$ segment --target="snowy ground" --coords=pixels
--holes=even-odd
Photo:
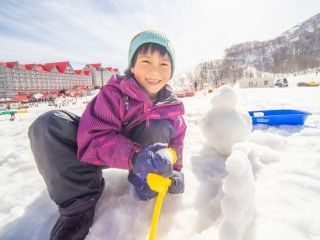
[[[274,127],[258,126],[252,133],[248,142],[241,144],[246,151],[249,164],[248,177],[239,178],[245,189],[254,188],[254,194],[245,198],[239,195],[238,203],[228,204],[226,197],[227,188],[221,186],[227,182],[222,180],[228,176],[226,168],[226,158],[210,148],[206,148],[199,126],[200,119],[204,117],[210,108],[212,95],[200,93],[194,97],[184,99],[188,128],[185,141],[184,160],[184,169],[186,181],[186,192],[182,195],[168,195],[165,200],[159,223],[158,238],[167,240],[176,239],[219,239],[219,232],[230,229],[222,219],[240,218],[231,209],[239,204],[246,207],[246,211],[252,213],[252,217],[241,215],[238,229],[240,233],[222,239],[267,240],[289,239],[296,240],[320,240],[320,105],[320,87],[311,88],[301,87],[295,88],[251,89],[237,89],[241,108],[248,110],[283,108],[291,108],[309,111],[313,114],[307,119],[305,126],[290,126]],[[27,135],[28,126],[39,114],[53,108],[44,106],[30,109],[28,114],[19,114],[13,123],[1,118],[0,123],[0,239],[12,240],[23,239],[47,239],[51,229],[58,216],[56,206],[51,202],[42,179],[38,172],[32,156]],[[86,239],[93,240],[105,239],[122,240],[145,239],[149,229],[154,201],[144,202],[135,199],[132,189],[126,180],[127,174],[124,170],[104,170],[106,185],[104,193],[97,207],[95,221]],[[79,114],[85,109],[81,100],[77,104],[64,108]],[[250,180],[250,173],[254,178]],[[245,220],[249,225],[244,225]],[[246,201],[252,201],[251,205]]]

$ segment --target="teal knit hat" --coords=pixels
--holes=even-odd
[[[171,58],[172,63],[172,70],[171,77],[172,77],[174,72],[175,66],[175,52],[173,46],[170,41],[167,35],[163,33],[156,30],[147,30],[139,33],[133,37],[130,44],[128,60],[128,66],[126,71],[130,71],[132,59],[137,49],[142,45],[146,43],[156,43],[166,48]]]

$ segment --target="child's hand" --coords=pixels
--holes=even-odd
[[[132,169],[134,174],[143,179],[146,179],[148,173],[155,173],[163,176],[168,177],[172,176],[173,170],[172,164],[171,163],[169,159],[156,153],[159,149],[167,148],[167,145],[162,143],[156,143],[147,147],[140,153],[134,158],[133,165],[133,169]]]
[[[184,174],[182,172],[174,171],[173,170],[173,174],[171,178],[172,180],[172,185],[169,187],[168,192],[172,194],[176,194],[183,193],[184,191]]]
[[[151,190],[146,181],[147,180],[144,180],[135,175],[132,171],[130,171],[128,177],[128,181],[135,187],[135,191],[140,200],[148,200],[154,198],[157,194],[158,193],[152,190]]]

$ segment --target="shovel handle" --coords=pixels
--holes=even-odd
[[[150,188],[158,193],[155,203],[152,219],[152,222],[149,236],[149,240],[156,240],[157,228],[163,201],[168,189],[172,182],[171,179],[167,178],[161,176],[156,174],[150,173],[147,177],[147,182]]]
[[[155,204],[152,218],[152,222],[150,232],[149,240],[156,240],[157,232],[157,228],[159,219],[162,206],[163,201],[166,194],[166,191],[162,191],[164,192],[160,192],[157,197],[156,200]]]

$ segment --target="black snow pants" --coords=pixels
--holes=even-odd
[[[77,158],[77,131],[80,118],[76,115],[66,111],[60,110],[52,110],[41,115],[31,125],[28,133],[32,150],[38,169],[46,184],[51,199],[58,205],[60,215],[65,216],[72,216],[81,214],[95,207],[96,204],[104,189],[104,180],[102,174],[103,167],[80,162]],[[131,130],[129,138],[141,145],[142,148],[156,142],[169,143],[171,138],[174,133],[174,129],[170,121],[166,120],[151,120],[151,126],[147,129],[144,122]]]

